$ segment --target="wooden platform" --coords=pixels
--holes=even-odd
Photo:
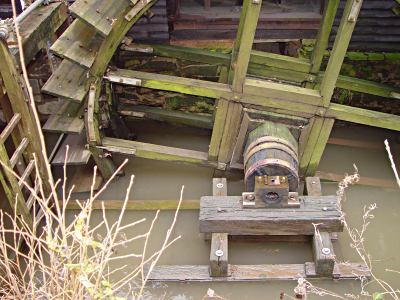
[[[200,226],[200,232],[225,232],[234,235],[312,235],[316,232],[313,224],[322,224],[317,227],[322,231],[331,232],[339,232],[343,230],[343,225],[340,219],[341,214],[336,208],[337,196],[304,196],[300,197],[301,207],[297,209],[243,209],[241,206],[241,196],[233,196],[221,197],[207,196],[200,199],[200,214],[199,218]]]
[[[229,265],[229,277],[211,277],[209,273],[209,265],[172,265],[156,266],[151,273],[149,277],[149,281],[170,281],[174,282],[191,281],[203,282],[220,281],[226,282],[251,281],[286,280],[296,280],[300,278],[314,279],[318,278],[315,272],[315,267],[314,263],[308,262],[304,264],[249,265]],[[340,263],[335,265],[333,278],[338,279],[357,279],[370,276],[370,272],[365,265],[352,263]]]

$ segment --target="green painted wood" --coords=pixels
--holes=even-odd
[[[340,0],[329,0],[325,2],[325,6],[323,20],[320,28],[318,34],[316,43],[312,54],[311,61],[311,67],[310,72],[315,73],[319,72],[324,55],[328,45],[330,35],[335,18],[337,10]]]
[[[327,143],[335,121],[334,119],[324,118],[323,124],[320,131],[316,144],[312,152],[308,166],[306,172],[305,170],[305,175],[309,176],[314,175],[316,171],[322,157],[325,148]]]
[[[238,134],[241,122],[242,116],[242,111],[243,109],[241,104],[230,101],[228,105],[228,109],[226,113],[226,117],[224,129],[222,136],[219,154],[218,155],[218,161],[223,163],[227,163],[231,161],[232,156],[234,149],[236,138]]]
[[[229,101],[225,100],[221,98],[221,99],[217,100],[217,103],[215,108],[216,110],[213,129],[209,149],[208,156],[210,160],[217,160],[220,148],[226,120],[229,105]]]
[[[277,83],[271,81],[255,79],[246,79],[245,84],[243,91],[246,94],[253,95],[262,96],[275,99],[284,99],[290,101],[294,101],[307,104],[314,105],[322,105],[322,99],[319,91],[311,89],[299,87],[292,85],[287,84]]]
[[[125,153],[131,152],[135,156],[150,159],[174,162],[186,163],[209,167],[217,168],[217,163],[208,160],[208,153],[199,151],[177,148],[152,144],[106,137],[102,138],[102,146],[98,146],[98,148],[107,150],[107,151],[127,154]]]
[[[322,80],[320,90],[324,101],[323,103],[325,107],[329,106],[338,77],[348,48],[358,15],[363,0],[354,1],[352,0],[347,0],[338,31],[337,32],[331,55],[329,59],[325,74]]]
[[[312,152],[313,152],[318,140],[319,134],[323,125],[323,118],[315,116],[310,121],[309,125],[302,131],[302,135],[300,137],[300,147],[299,151],[300,157],[299,169],[301,175],[304,175],[306,171],[312,156]]]
[[[253,63],[272,67],[286,69],[300,72],[309,73],[311,65],[309,60],[304,58],[298,58],[271,53],[253,50],[251,51],[250,62]]]
[[[400,131],[400,116],[360,108],[347,106],[334,103],[331,104],[327,111],[326,116],[329,117],[344,121],[365,125],[382,128],[393,130]]]
[[[85,22],[89,25],[94,27],[99,33],[105,37],[109,35],[116,23],[115,21],[120,17],[120,13],[126,10],[129,6],[130,1],[124,0],[115,0],[111,1],[107,0],[76,0],[70,7],[70,11],[75,17],[80,19]]]
[[[231,65],[230,66],[228,81],[232,86],[233,91],[238,92],[242,92],[244,83],[246,76],[255,34],[257,25],[262,3],[262,1],[244,0],[237,34],[232,53]]]
[[[212,134],[209,147],[208,156],[210,160],[218,160],[218,157],[226,121],[229,104],[227,100],[221,98],[216,101],[214,107],[214,122],[213,127]],[[228,71],[227,67],[222,67],[220,72],[219,83],[227,83],[228,79]]]
[[[51,47],[50,50],[62,58],[67,59],[86,68],[91,68],[101,45],[104,39],[101,35],[97,33],[95,29],[87,25],[79,19],[76,19],[64,32]]]
[[[230,98],[231,94],[229,87],[225,84],[193,79],[167,75],[158,74],[119,69],[114,71],[109,71],[106,75],[108,79],[117,83],[132,85],[155,89],[165,90],[188,94],[213,98]],[[113,75],[117,79],[112,80]]]
[[[212,115],[200,114],[187,112],[174,110],[164,109],[156,107],[137,105],[118,105],[118,113],[128,118],[141,119],[143,118],[165,122],[176,125],[184,125],[188,126],[201,128],[212,129],[213,127]]]
[[[346,76],[339,76],[337,82],[336,87],[341,88],[357,92],[379,96],[389,98],[396,98],[393,93],[400,93],[400,88],[398,87],[388,85],[367,80]]]
[[[52,75],[42,88],[42,91],[51,95],[58,97],[62,97],[69,100],[81,103],[84,99],[88,91],[89,87],[89,82],[88,73],[87,69],[80,66],[67,60],[63,60],[59,66]]]

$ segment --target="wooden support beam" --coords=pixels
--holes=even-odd
[[[315,270],[318,277],[331,277],[333,276],[335,261],[335,256],[330,234],[327,232],[319,232],[314,235],[313,240],[313,251],[315,267]]]
[[[134,119],[148,119],[165,122],[176,125],[183,125],[200,128],[211,129],[213,128],[213,123],[212,116],[210,115],[192,113],[181,111],[166,109],[155,107],[139,105],[132,106],[119,104],[118,109],[118,113],[123,116]]]
[[[307,81],[317,83],[321,83],[325,73],[316,71],[312,74],[307,73],[311,66],[308,60],[270,53],[257,51],[252,50],[247,74],[256,76],[273,78],[279,80],[283,80],[300,83]],[[147,53],[151,53],[158,56],[170,57],[204,63],[229,67],[229,54],[223,53],[213,52],[206,50],[189,48],[170,45],[153,45],[147,46],[134,44],[129,46],[122,46],[122,50],[139,51],[144,48]],[[336,85],[338,87],[362,93],[370,94],[395,99],[395,95],[400,93],[399,88],[392,86],[371,81],[347,76],[339,75]],[[330,0],[329,4],[337,0]]]
[[[319,177],[306,177],[305,182],[305,192],[307,195],[316,196],[322,196],[322,192],[321,183]]]
[[[322,105],[329,108],[331,100],[339,75],[340,71],[355,25],[362,4],[362,0],[347,0],[338,31],[335,40],[332,52],[323,78],[320,87],[321,95],[323,99]],[[306,137],[302,139],[307,140],[302,153],[300,164],[300,170],[301,174],[309,175],[313,175],[317,169],[334,123],[334,119],[315,117],[315,122],[312,122],[311,129],[305,132]],[[321,116],[327,116],[326,111]]]
[[[226,121],[229,104],[229,101],[222,98],[215,101],[214,108],[214,121],[213,125],[212,134],[209,147],[208,156],[210,160],[218,160],[218,157],[220,149]],[[219,83],[227,83],[228,79],[228,69],[225,67],[221,67],[219,79]]]
[[[236,93],[232,91],[229,85],[202,80],[191,79],[173,76],[128,70],[118,69],[113,71],[108,72],[105,79],[116,83],[149,88],[171,91],[198,96],[208,97],[216,99],[222,98],[240,103],[259,105],[279,109],[283,108],[288,111],[293,111],[293,115],[298,115],[299,112],[311,115],[315,114],[319,108],[318,106],[322,101],[318,91],[293,86],[286,84],[275,83],[270,81],[249,79],[245,80],[244,94]]]
[[[230,276],[226,277],[211,277],[209,274],[209,266],[205,265],[170,265],[156,266],[149,275],[149,281],[182,282],[188,282],[192,281],[203,282],[252,282],[262,282],[274,280],[287,280],[291,281],[303,278],[315,278],[315,265],[312,263],[304,264],[285,264],[263,265],[230,265]],[[367,266],[362,263],[338,263],[335,269],[334,279],[347,279],[356,280],[360,278],[369,278],[371,273]]]
[[[374,111],[350,106],[331,103],[326,113],[325,117],[333,118],[344,121],[365,125],[393,130],[400,131],[400,116],[391,114]]]
[[[179,162],[199,165],[202,166],[216,168],[218,164],[208,160],[208,154],[204,152],[158,145],[126,140],[107,137],[102,138],[102,145],[96,148],[118,153],[129,154],[139,157],[150,159],[158,160]]]
[[[228,276],[228,233],[212,233],[211,239],[210,262],[210,276],[217,277],[224,277]],[[227,182],[226,178],[213,178],[213,187],[212,185],[213,192],[213,196],[227,196]]]
[[[224,130],[222,136],[219,154],[218,155],[218,161],[223,163],[227,163],[231,161],[232,156],[237,136],[241,122],[242,114],[242,105],[238,103],[232,102],[230,101],[228,104],[228,108],[226,112],[226,116]]]
[[[246,76],[252,48],[257,26],[260,10],[261,10],[262,0],[257,1],[249,0],[244,0],[237,34],[232,53],[230,69],[229,70],[228,83],[231,84],[234,92],[242,92]]]
[[[310,72],[315,74],[319,72],[324,55],[325,52],[328,46],[329,38],[335,18],[337,10],[340,0],[329,0],[325,2],[325,6],[323,20],[319,30],[316,43],[312,54],[311,61],[311,67]]]
[[[339,232],[343,230],[343,225],[341,221],[341,213],[336,209],[337,196],[321,196],[317,197],[309,196],[304,197],[300,196],[301,207],[297,209],[256,209],[242,208],[241,201],[242,196],[217,197],[207,196],[200,199],[200,232],[224,232],[233,235],[264,235],[268,234],[273,235],[313,235],[315,231],[313,224],[322,223],[319,228],[321,231],[334,232]]]
[[[364,0],[347,0],[346,4],[336,36],[331,55],[329,59],[325,74],[322,80],[320,89],[323,99],[323,103],[325,107],[329,106],[338,77],[350,42],[363,1]]]

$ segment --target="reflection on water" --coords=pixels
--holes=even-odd
[[[400,274],[390,273],[384,269],[400,270],[400,241],[398,233],[400,221],[400,202],[399,191],[361,186],[349,187],[344,208],[351,226],[359,226],[362,218],[363,207],[371,203],[376,203],[378,208],[366,235],[366,244],[372,257],[375,274],[398,288],[400,280]],[[135,186],[130,199],[178,199],[181,185],[185,185],[184,199],[198,199],[202,196],[211,194],[211,179],[214,171],[205,168],[139,159],[131,159],[125,170],[126,174],[136,174]],[[276,281],[259,283],[149,283],[147,293],[147,299],[201,299],[206,293],[208,288],[214,289],[217,294],[229,299],[278,299],[281,291],[291,294],[296,283]],[[392,178],[391,171],[385,151],[352,148],[328,145],[319,170],[338,173],[352,172],[353,162],[357,165],[361,176]],[[239,264],[276,263],[301,263],[312,260],[311,245],[304,243],[245,243],[231,242],[229,250],[230,262]],[[160,264],[208,264],[210,245],[198,231],[198,211],[181,211],[172,237],[182,235],[181,239],[168,249],[161,258]],[[209,133],[205,131],[184,129],[172,130],[163,128],[155,134],[154,126],[137,126],[136,127],[140,140],[174,146],[185,147],[205,151],[208,146]],[[375,129],[342,127],[334,129],[333,136],[361,139],[382,143],[389,133]],[[149,244],[149,253],[159,248],[173,217],[173,212],[161,212]],[[342,281],[320,280],[313,282],[319,286],[340,293],[358,293],[361,285],[356,281]],[[346,234],[339,234],[339,240],[333,244],[339,261],[361,261],[349,245],[350,241]],[[125,217],[125,222],[130,222],[143,217],[147,218],[146,224],[139,224],[129,235],[145,233],[155,212],[138,212],[128,211]],[[112,184],[108,190],[102,195],[102,199],[122,199],[130,176],[125,176]],[[244,187],[240,180],[232,180],[228,184],[229,195],[239,195]],[[141,252],[143,243],[136,243],[119,249],[120,254]],[[323,194],[334,194],[336,190],[336,183],[323,183]],[[118,215],[117,211],[108,211],[109,221],[115,221]],[[128,262],[117,262],[116,267],[126,264],[133,265],[139,262],[132,259]],[[94,214],[94,223],[98,222],[101,216],[98,212]],[[318,299],[316,295],[309,299]],[[400,156],[396,151],[394,156]]]

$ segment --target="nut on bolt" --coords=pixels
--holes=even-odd
[[[253,201],[255,198],[256,197],[252,194],[249,194],[245,196],[246,200]]]

